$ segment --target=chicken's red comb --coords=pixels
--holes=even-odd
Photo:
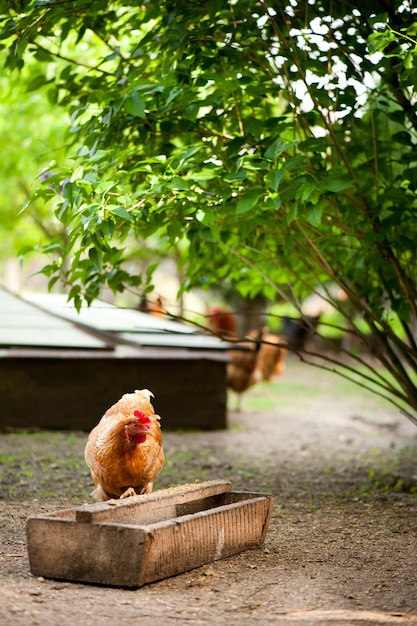
[[[136,410],[134,412],[134,416],[140,420],[142,424],[146,425],[150,425],[151,423],[151,419],[145,415],[142,411]]]

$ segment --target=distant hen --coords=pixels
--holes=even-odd
[[[284,343],[277,335],[270,334],[261,328],[252,330],[244,339],[236,342],[236,348],[227,352],[231,359],[227,366],[227,386],[237,393],[237,410],[240,410],[241,398],[243,393],[254,384],[263,380],[269,381],[283,372],[286,349],[276,344]],[[209,313],[209,324],[211,329],[224,339],[237,340],[238,336],[235,317],[230,310],[219,307],[213,307]]]

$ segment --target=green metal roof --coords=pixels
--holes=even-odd
[[[0,288],[0,347],[36,347],[92,349],[105,349],[109,347],[109,343],[84,330],[80,329],[73,323],[50,314],[10,292]]]
[[[218,350],[223,351],[231,348],[230,344],[221,340],[214,336],[202,333],[191,326],[131,309],[124,309],[96,299],[89,307],[85,306],[78,312],[72,303],[67,301],[67,296],[63,294],[29,294],[25,297],[44,310],[61,318],[72,321],[100,332],[111,333],[114,341],[128,341],[139,346],[166,348],[181,348],[199,350]]]

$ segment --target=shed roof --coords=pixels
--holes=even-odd
[[[7,290],[0,288],[0,346],[5,347],[21,346],[32,347],[91,349],[107,349],[111,347],[109,342],[103,337],[99,337],[85,329],[81,329],[73,322],[52,315]]]
[[[96,300],[88,307],[84,307],[78,312],[73,303],[68,301],[66,294],[32,294],[25,296],[33,303],[44,310],[62,319],[74,322],[103,333],[110,333],[115,342],[127,342],[147,347],[181,348],[197,350],[212,350],[223,351],[231,348],[231,344],[223,341],[214,336],[203,334],[191,326],[131,309],[124,309],[100,300]]]

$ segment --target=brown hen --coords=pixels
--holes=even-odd
[[[96,500],[103,501],[113,498],[123,498],[138,494],[151,493],[155,479],[163,466],[164,456],[162,445],[162,437],[159,421],[160,417],[156,415],[150,399],[154,395],[148,390],[144,389],[125,394],[118,402],[108,409],[98,424],[89,434],[85,450],[85,460],[90,469],[95,488],[92,494]]]
[[[268,332],[266,332],[262,338],[262,344],[259,351],[256,367],[254,374],[255,382],[266,381],[270,382],[276,377],[282,374],[284,370],[286,357],[288,351],[285,346],[286,342],[282,337]]]
[[[281,345],[286,342],[277,335],[272,334],[262,328],[250,331],[245,339],[236,343],[236,349],[227,352],[231,360],[227,365],[227,386],[237,394],[237,410],[240,410],[242,394],[251,386],[263,380],[268,382],[283,372],[287,350]],[[237,340],[238,336],[235,318],[232,312],[222,307],[212,307],[209,313],[209,326],[218,335],[224,339]]]

